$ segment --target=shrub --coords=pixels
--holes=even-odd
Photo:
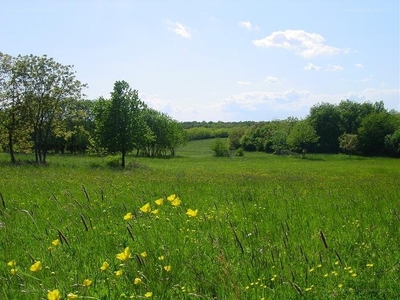
[[[214,152],[214,156],[221,157],[228,157],[230,156],[230,152],[228,144],[218,139],[211,145],[211,148]]]

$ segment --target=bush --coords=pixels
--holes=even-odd
[[[212,144],[211,148],[214,152],[214,156],[221,157],[228,157],[230,156],[230,152],[228,144],[218,139]]]
[[[244,152],[243,148],[239,147],[241,148],[238,148],[235,155],[238,156],[244,156]]]

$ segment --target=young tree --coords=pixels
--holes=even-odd
[[[313,127],[306,121],[299,121],[292,129],[287,139],[288,144],[293,150],[298,151],[302,151],[302,157],[304,158],[307,151],[314,145],[318,142],[319,137]]]
[[[358,138],[356,134],[346,134],[346,133],[339,137],[339,144],[341,149],[345,151],[349,154],[349,156],[350,158],[353,152],[357,149],[358,143]]]
[[[118,81],[114,83],[114,88],[109,101],[103,99],[99,101],[96,117],[97,120],[96,125],[98,137],[98,141],[101,146],[114,153],[119,152],[122,158],[121,167],[125,168],[125,162],[126,154],[134,149],[137,141],[142,134],[141,119],[145,105],[139,98],[137,90],[132,90],[127,82],[123,81]]]

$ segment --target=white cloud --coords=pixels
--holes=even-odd
[[[249,22],[251,21],[240,21],[238,25],[245,28],[249,30],[259,30],[259,27],[258,26],[254,26]]]
[[[276,31],[262,39],[258,40],[253,40],[253,45],[260,47],[275,47],[282,48],[290,50],[294,50],[296,53],[305,58],[310,58],[321,55],[334,55],[342,53],[348,53],[349,50],[326,45],[324,37],[322,35],[315,33],[309,33],[303,30],[287,30],[285,31]]]
[[[311,63],[308,63],[303,69],[307,71],[318,71],[320,70],[320,66],[315,65]]]
[[[171,21],[167,19],[166,21],[170,27],[167,29],[169,30],[180,36],[185,38],[189,38],[191,37],[190,28],[185,26],[182,24],[178,22],[171,22]]]
[[[272,76],[268,76],[264,81],[270,83],[280,83],[280,80],[277,78]]]
[[[237,84],[242,85],[251,85],[252,83],[248,81],[239,81],[241,80],[237,81]]]
[[[345,69],[342,66],[338,65],[328,65],[325,69],[325,71],[331,72],[335,72],[342,71]]]
[[[354,65],[358,68],[365,68],[365,66],[364,65],[360,63],[357,63]]]

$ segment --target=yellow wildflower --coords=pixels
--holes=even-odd
[[[17,269],[13,268],[11,270],[10,268],[10,273],[11,275],[15,275],[17,273]]]
[[[175,206],[175,207],[180,205],[181,201],[177,196],[171,203],[171,205]]]
[[[35,272],[37,272],[41,270],[42,269],[42,265],[40,261],[36,261],[32,266],[31,264],[30,271]]]
[[[69,300],[73,300],[78,299],[78,295],[77,295],[73,293],[69,293],[67,296],[67,299]]]
[[[174,199],[175,201],[175,198],[177,198],[176,194],[173,194],[167,197],[168,202],[169,200],[171,203]]]
[[[305,288],[306,293],[307,291],[311,291],[313,286]]]
[[[60,240],[58,239],[56,239],[52,241],[52,245],[54,246],[58,246],[60,244]]]
[[[155,200],[156,205],[160,206],[163,205],[164,199],[162,198],[158,198],[160,199]]]
[[[9,261],[7,264],[9,267],[15,267],[16,265],[16,261],[14,260]]]
[[[52,291],[48,291],[47,298],[49,300],[60,300],[61,298],[60,292],[56,289]]]
[[[190,217],[196,217],[198,213],[198,212],[197,208],[196,210],[188,209],[186,213],[186,215],[188,215]]]
[[[116,258],[122,261],[127,261],[130,257],[131,259],[131,255],[129,247],[126,247],[123,252],[120,253],[116,255]]]
[[[116,276],[121,276],[123,273],[123,271],[121,270],[117,270],[115,273]]]
[[[137,285],[141,283],[143,281],[139,278],[135,278],[134,280],[134,284]]]
[[[339,284],[338,287],[341,289],[343,286],[343,284]]]
[[[144,258],[147,257],[147,253],[145,252],[143,252],[139,255]]]
[[[133,216],[131,212],[129,212],[125,215],[124,215],[123,219],[125,220],[129,220],[133,218]]]
[[[164,265],[164,269],[166,272],[170,272],[171,270],[171,266],[169,265],[165,266]]]
[[[158,214],[159,213],[159,209],[156,209],[150,212],[153,214]]]
[[[103,262],[102,266],[100,268],[101,271],[104,271],[108,269],[109,265],[110,264],[106,261],[104,262]]]
[[[160,256],[159,255],[158,260],[164,260],[165,259],[164,255]]]
[[[367,267],[373,267],[373,264],[371,263],[366,264]]]
[[[83,285],[86,287],[89,287],[91,285],[92,281],[90,279],[86,279],[83,281]]]
[[[152,210],[151,209],[150,203],[148,203],[144,205],[140,208],[140,212],[141,211],[144,213],[148,213]]]
[[[147,298],[151,298],[153,294],[152,292],[146,292],[144,296]]]

